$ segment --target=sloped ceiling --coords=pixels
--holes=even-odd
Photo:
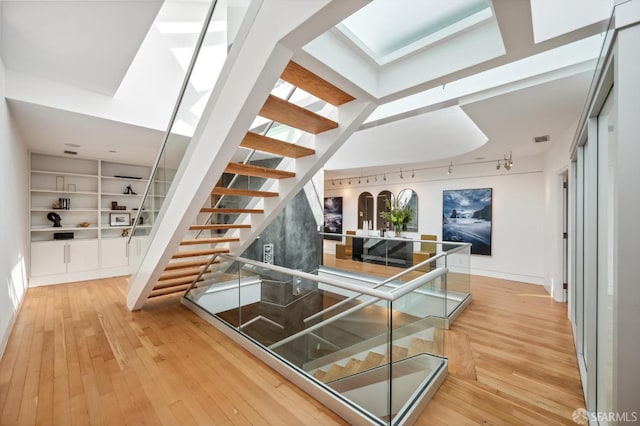
[[[2,1],[2,44],[0,51],[5,67],[46,79],[113,96],[117,90],[137,51],[162,5],[162,0],[146,0],[142,1]]]

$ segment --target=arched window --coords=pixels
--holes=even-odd
[[[374,200],[372,194],[368,192],[364,192],[359,195],[358,200],[358,217],[357,221],[358,225],[358,229],[364,229],[362,224],[366,221],[371,221],[373,224]]]
[[[394,195],[389,191],[385,190],[380,192],[377,196],[376,207],[377,212],[376,217],[376,229],[380,230],[385,229],[391,229],[391,227],[385,219],[380,216],[382,212],[389,212],[389,206],[393,203]]]
[[[407,205],[411,206],[413,212],[412,219],[406,226],[406,231],[411,232],[418,232],[418,196],[416,192],[411,189],[404,189],[398,194],[398,198],[399,202],[403,205]]]

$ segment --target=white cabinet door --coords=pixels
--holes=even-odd
[[[101,268],[107,268],[124,266],[128,266],[127,245],[128,238],[121,237],[119,238],[103,238],[101,241]]]
[[[41,276],[66,273],[67,267],[65,261],[66,241],[40,241],[31,243],[31,276]]]
[[[99,256],[98,239],[88,239],[84,240],[80,239],[68,241],[67,272],[77,272],[98,269],[99,265]]]

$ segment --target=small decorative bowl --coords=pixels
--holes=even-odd
[[[82,222],[77,225],[80,227],[89,227],[90,225],[90,223],[88,222]]]

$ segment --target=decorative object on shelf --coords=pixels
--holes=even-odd
[[[67,187],[67,192],[76,192],[76,184],[68,184]]]
[[[130,214],[128,213],[110,213],[110,218],[109,225],[112,226],[129,226],[131,221]]]
[[[59,201],[56,201],[52,203],[52,208],[55,209],[61,209],[61,206]]]
[[[122,237],[126,237],[129,236],[129,228],[124,228],[122,231],[121,235]]]
[[[324,239],[342,241],[342,197],[324,197],[324,232],[326,233],[339,234],[335,236],[325,235]]]
[[[49,212],[47,215],[47,219],[53,222],[53,227],[61,227],[61,216],[54,212]]]
[[[57,209],[55,208],[60,209],[69,210],[70,208],[70,199],[68,198],[59,198],[57,203],[54,202],[52,208]]]
[[[448,190],[443,191],[443,240],[448,241],[472,243],[471,254],[491,255],[492,217],[492,189],[487,187],[482,189]]]
[[[128,208],[125,206],[119,206],[117,202],[118,201],[112,201],[111,204],[111,210],[125,210]]]
[[[396,235],[394,236],[400,236],[403,229],[412,219],[413,215],[413,209],[409,203],[403,203],[398,197],[392,202],[387,199],[387,211],[380,213],[380,216],[391,224]]]
[[[56,191],[60,191],[60,192],[64,191],[64,176],[56,176]]]
[[[90,226],[90,223],[85,221],[86,222],[80,222],[78,225],[78,227],[82,227],[85,228]]]
[[[74,237],[74,233],[72,232],[57,232],[59,233],[54,233],[53,236],[54,240],[62,240],[73,239]]]
[[[132,195],[136,195],[138,194],[134,192],[131,185],[128,185],[123,193],[124,194]]]

